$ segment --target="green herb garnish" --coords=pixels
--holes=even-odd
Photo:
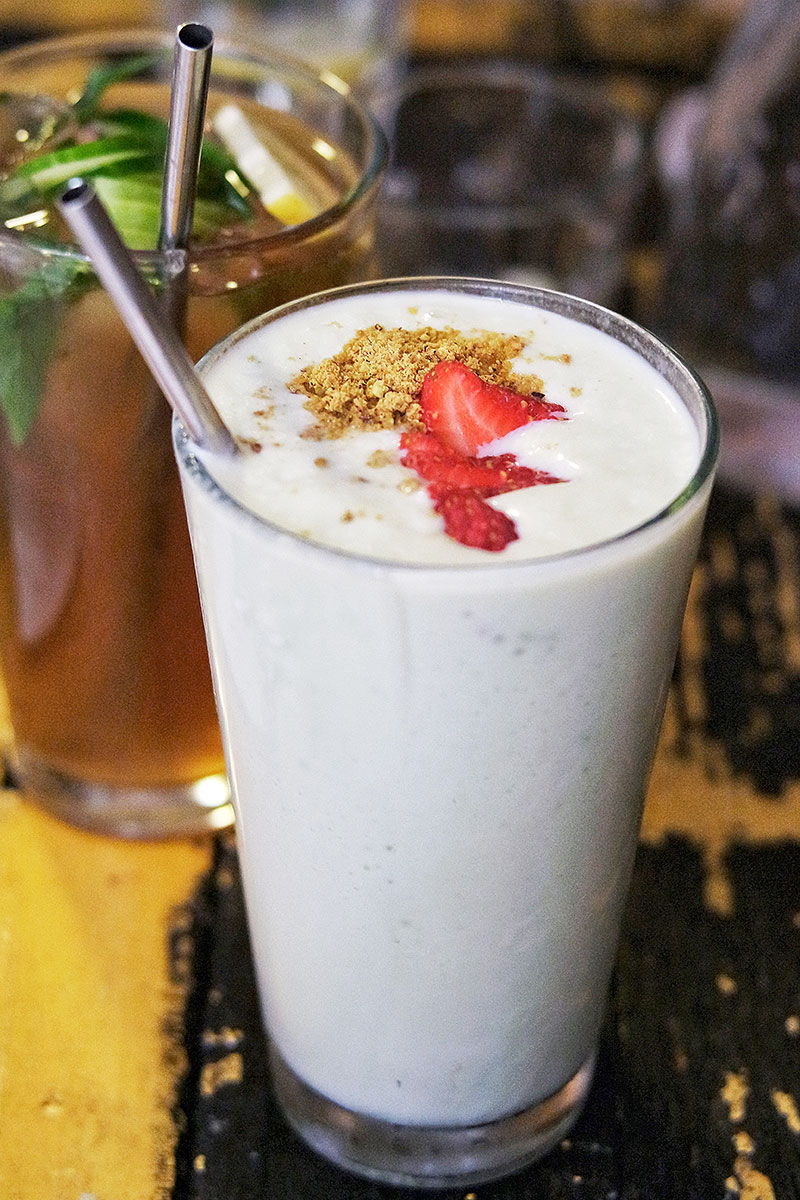
[[[23,198],[31,192],[50,194],[74,177],[107,174],[110,168],[138,160],[149,159],[152,155],[152,147],[139,139],[124,134],[96,139],[89,143],[74,145],[40,155],[20,166],[10,178],[0,185],[0,194],[6,203]]]
[[[25,161],[0,184],[0,219],[10,228],[24,224],[25,214],[45,210],[71,177],[90,178],[127,246],[134,250],[156,249],[160,227],[162,180],[168,133],[167,120],[144,112],[124,108],[102,113],[98,107],[109,87],[145,71],[155,59],[148,55],[126,59],[97,69],[89,75],[83,93],[71,109],[81,129],[77,138]],[[0,297],[0,400],[14,444],[23,443],[37,414],[48,363],[58,334],[64,304],[91,285],[94,277],[81,262],[55,256],[11,293]],[[231,156],[222,148],[206,141],[202,150],[195,204],[193,235],[206,240],[227,224],[250,216],[246,187]]]
[[[68,260],[53,261],[31,276],[15,291],[0,298],[0,396],[13,443],[18,446],[23,443],[34,421],[42,394],[46,372],[59,330],[61,313],[69,295],[73,296],[86,288],[90,277],[87,269],[82,263]]]
[[[125,58],[95,68],[88,76],[83,92],[73,106],[73,113],[79,124],[86,124],[97,115],[99,104],[106,91],[112,86],[144,73],[157,62],[156,55],[144,54]]]

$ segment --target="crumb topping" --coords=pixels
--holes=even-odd
[[[389,429],[399,426],[412,430],[425,430],[419,397],[425,375],[440,361],[459,361],[488,383],[497,384],[527,395],[542,390],[542,380],[533,375],[521,375],[510,366],[526,345],[525,339],[484,330],[464,334],[451,328],[389,329],[377,324],[359,331],[335,356],[302,369],[289,383],[289,391],[307,396],[305,405],[316,421],[303,435],[317,440],[340,437],[350,429]]]
[[[372,452],[366,460],[366,466],[375,469],[391,465],[397,460],[394,455],[384,450],[379,449]]]

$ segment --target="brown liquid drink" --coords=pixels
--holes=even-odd
[[[220,742],[185,518],[169,437],[170,412],[104,292],[86,269],[67,290],[50,286],[50,271],[82,260],[53,235],[55,216],[44,225],[0,232],[0,354],[13,354],[21,339],[31,339],[44,364],[36,411],[22,436],[0,412],[0,653],[14,732],[13,758],[22,786],[69,820],[110,832],[147,837],[219,826],[230,821]],[[186,337],[195,358],[247,318],[299,295],[368,274],[371,251],[371,198],[384,155],[381,136],[357,104],[297,66],[221,47],[214,55],[208,117],[224,102],[235,102],[276,156],[316,216],[295,227],[283,227],[266,212],[216,228],[189,256]],[[70,100],[99,61],[159,49],[144,65],[145,78],[110,88],[103,105],[166,113],[173,41],[168,35],[87,35],[10,53],[0,58],[6,90],[46,92]],[[169,267],[157,254],[143,264],[157,285],[164,282]],[[30,305],[3,310],[4,301],[30,289]]]

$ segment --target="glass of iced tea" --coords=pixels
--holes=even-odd
[[[186,343],[195,358],[244,321],[294,297],[369,276],[372,260],[373,200],[385,157],[384,136],[341,81],[284,57],[224,42],[215,45],[192,245],[189,253],[157,253],[158,210],[174,38],[169,32],[95,32],[34,44],[0,55],[0,535],[0,655],[13,732],[9,760],[21,788],[60,817],[96,831],[131,837],[177,836],[225,826],[232,817],[184,512],[170,441],[170,411],[85,258],[72,245],[51,201],[68,177],[88,174],[164,302],[177,278],[185,294]],[[264,170],[250,178],[246,148],[255,145]]]

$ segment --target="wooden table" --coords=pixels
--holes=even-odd
[[[155,1200],[169,1195],[173,1183],[177,1088],[187,1065],[182,1024],[192,969],[192,896],[213,858],[211,845],[133,845],[94,837],[55,822],[8,790],[0,793],[0,1196],[7,1200],[76,1200],[85,1192],[106,1200]]]
[[[653,777],[595,1086],[575,1133],[540,1164],[504,1183],[449,1195],[480,1200],[727,1198],[778,1200],[800,1196],[800,515],[782,512],[774,501],[717,492],[691,594],[680,657]],[[281,1121],[271,1099],[246,937],[234,841],[229,836],[195,844],[134,845],[97,838],[58,824],[8,790],[0,793],[0,1195],[6,1200],[367,1200],[414,1195],[348,1179],[302,1147]]]

